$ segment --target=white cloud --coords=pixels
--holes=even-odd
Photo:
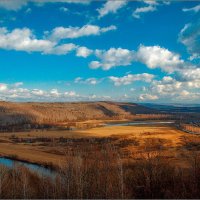
[[[181,101],[182,102],[184,100],[188,102],[193,102],[195,100],[199,100],[200,96],[200,93],[198,92],[190,92],[186,90],[182,90],[184,91],[180,92],[180,94],[175,97],[175,99]]]
[[[191,55],[190,59],[192,60],[193,59],[200,58],[200,20],[197,21],[193,23],[186,24],[182,30],[181,31],[179,35],[179,41],[186,46],[186,47],[188,51]]]
[[[57,27],[53,29],[49,36],[50,39],[54,41],[58,40],[67,39],[72,39],[81,37],[85,36],[96,35],[100,35],[102,33],[113,30],[116,30],[116,26],[112,25],[108,27],[104,27],[102,28],[98,26],[94,25],[85,25],[82,27]]]
[[[35,3],[37,6],[37,4],[42,5],[46,3],[75,3],[84,4],[88,4],[91,2],[88,0],[0,0],[0,8],[3,8],[8,10],[12,10],[16,11],[22,8],[23,7],[28,5],[28,3]]]
[[[72,101],[77,100],[85,97],[81,96],[74,91],[69,91],[59,92],[58,89],[55,88],[50,90],[34,89],[29,89],[21,87],[23,85],[18,83],[10,84],[1,83],[0,86],[0,99],[2,100],[6,100],[25,101],[69,101],[67,100]]]
[[[80,57],[84,57],[85,58],[92,54],[94,52],[86,47],[78,47],[76,52],[76,56]]]
[[[149,5],[158,5],[158,2],[155,0],[144,0],[143,2]]]
[[[103,50],[97,50],[95,51],[95,55],[99,58],[101,62],[97,61],[92,61],[90,64],[90,68],[95,69],[100,68],[100,67],[104,70],[108,70],[112,68],[112,67],[119,66],[127,66],[131,64],[131,63],[134,59],[134,52],[127,49],[117,48],[111,48],[107,51]]]
[[[152,69],[159,68],[166,72],[171,73],[175,72],[176,71],[181,70],[188,67],[192,68],[193,67],[188,65],[190,64],[183,62],[185,61],[181,59],[179,54],[172,52],[165,48],[163,48],[159,46],[148,46],[140,45],[137,51],[119,48],[111,48],[108,50],[96,50],[95,53],[96,57],[100,60],[92,61],[88,66],[92,69],[96,69],[101,68],[104,70],[108,70],[114,67],[119,66],[126,66],[130,65],[134,62],[140,62],[146,65],[147,67]]]
[[[23,85],[23,82],[17,82],[13,84],[14,87],[18,87]]]
[[[1,83],[0,84],[0,92],[8,90],[7,89],[7,84]]]
[[[154,77],[154,75],[146,73],[142,73],[144,74],[129,74],[123,77],[118,77],[112,76],[108,78],[113,82],[115,86],[126,85],[128,85],[136,81],[138,81],[151,82]]]
[[[31,29],[25,28],[21,29],[17,28],[10,31],[4,27],[0,28],[0,49],[11,50],[31,52],[39,52],[43,54],[48,54],[63,55],[67,54],[72,51],[76,50],[76,55],[79,57],[83,57],[85,58],[94,52],[86,47],[79,46],[72,43],[59,44],[59,39],[71,38],[75,38],[84,36],[95,35],[116,29],[116,27],[112,25],[112,26],[100,28],[100,27],[92,25],[86,25],[80,28],[76,27],[66,28],[59,27],[55,28],[52,32],[51,38],[57,39],[55,41],[48,39],[38,39],[33,33]]]
[[[150,5],[148,6],[137,8],[136,9],[133,13],[133,17],[138,18],[140,18],[140,16],[142,13],[153,12],[157,10],[158,9],[154,6]]]
[[[169,96],[173,95],[178,92],[182,89],[182,83],[178,81],[177,81],[173,78],[170,76],[167,76],[163,77],[163,79],[159,81],[155,80],[152,83],[150,87],[151,92],[160,96]]]
[[[37,96],[41,96],[45,95],[45,92],[43,90],[37,89],[33,89],[31,92],[32,94]]]
[[[164,5],[168,5],[171,3],[168,1],[163,1],[150,0],[146,0],[142,1],[139,2],[143,3],[148,4],[142,7],[139,7],[134,10],[132,16],[138,19],[140,18],[142,14],[156,11],[158,10],[156,9],[160,6]]]
[[[44,54],[48,54],[63,55],[67,54],[71,51],[76,50],[77,47],[78,49],[78,46],[72,43],[65,44],[59,45],[55,42],[43,39],[37,39],[30,29],[26,28],[20,29],[15,29],[11,31],[9,31],[5,28],[0,28],[0,47],[1,49],[10,50],[22,51],[31,52],[39,52]]]
[[[67,97],[78,97],[79,95],[75,93],[77,92],[73,91],[68,91],[70,92],[66,92],[63,94]]]
[[[140,45],[140,46],[137,52],[137,60],[145,64],[150,68],[152,69],[156,68],[160,68],[164,71],[171,73],[179,69],[184,67],[184,62],[180,57],[179,55],[159,46],[146,46]]]
[[[44,51],[44,54],[50,54],[59,55],[63,55],[67,54],[72,51],[76,49],[77,47],[75,44],[71,43],[67,44],[65,44],[53,47],[54,48],[50,48]]]
[[[170,102],[171,101],[187,99],[189,101],[193,101],[197,99],[197,97],[200,97],[200,93],[196,91],[198,91],[200,87],[200,71],[198,68],[191,70],[187,69],[178,72],[178,76],[174,76],[176,77],[174,78],[170,76],[165,76],[160,80],[153,80],[150,85],[146,90],[149,94],[157,96],[159,99],[163,99],[165,102],[168,98]]]
[[[104,96],[94,94],[86,95],[81,95],[72,90],[70,91],[60,91],[56,88],[49,90],[45,90],[34,88],[36,89],[29,89],[20,87],[13,88],[13,86],[17,84],[13,83],[15,84],[9,84],[1,83],[0,86],[0,100],[11,101],[27,101],[46,102],[57,102],[76,101],[89,101],[94,100],[92,101],[107,100],[111,100],[113,99],[109,96],[103,95]]]
[[[102,82],[103,78],[99,79],[91,77],[93,78],[90,78],[84,79],[80,77],[77,77],[74,81],[74,83],[87,84],[91,85],[95,85],[101,82]]]
[[[108,27],[104,27],[99,30],[103,33],[114,30],[117,30],[117,27],[114,25],[112,25]]]
[[[68,8],[64,7],[60,7],[60,11],[64,12],[68,12],[70,10]]]
[[[103,6],[102,8],[97,9],[97,10],[99,14],[99,18],[100,18],[110,13],[116,13],[116,12],[127,4],[127,1],[125,0],[119,0],[115,1],[111,0],[108,0]]]
[[[89,67],[92,69],[97,69],[101,67],[102,66],[100,62],[98,61],[92,61],[91,63],[90,61]]]
[[[149,101],[156,100],[158,99],[158,96],[157,95],[145,94],[141,94],[139,97],[139,101],[147,101],[151,100]]]
[[[14,29],[14,30],[9,32],[6,28],[0,28],[0,48],[10,50],[14,50],[31,52],[34,51],[43,52],[47,49],[51,49],[55,45],[53,42],[46,40],[40,39],[36,39],[31,30],[27,28],[19,29]]]
[[[191,8],[183,8],[182,11],[185,12],[195,12],[196,13],[200,11],[200,5],[196,5],[198,6],[195,6]]]
[[[27,5],[27,0],[0,0],[0,7],[8,10],[17,10],[22,9],[20,8]]]
[[[62,94],[60,93],[59,93],[57,89],[53,89],[50,91],[50,95],[54,97],[58,97]]]
[[[179,80],[184,82],[189,81],[198,81],[196,80],[200,81],[200,68],[195,68],[191,69],[186,69],[182,70],[177,73],[177,77]]]

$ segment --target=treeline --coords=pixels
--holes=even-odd
[[[183,123],[185,124],[181,123],[179,126],[181,127],[179,128],[190,133],[199,134],[200,134],[200,123],[199,125],[197,124],[191,124]]]
[[[106,146],[100,151],[95,153],[93,159],[91,159],[86,156],[82,156],[80,152],[70,156],[66,151],[66,157],[67,161],[65,166],[62,166],[60,170],[55,175],[49,176],[45,176],[33,172],[22,166],[15,166],[12,168],[0,167],[0,198],[3,199],[59,199],[79,199],[83,198],[90,199],[118,199],[137,198],[160,199],[164,198],[181,199],[200,198],[200,159],[198,154],[194,153],[187,160],[189,165],[185,168],[179,166],[175,166],[173,162],[163,157],[162,152],[146,152],[140,159],[136,160],[122,161],[117,151],[110,146]]]

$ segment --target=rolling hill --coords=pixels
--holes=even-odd
[[[95,119],[119,119],[130,118],[137,114],[146,114],[159,113],[151,108],[136,104],[132,103],[103,102],[88,102],[66,103],[31,103],[33,102],[26,103],[22,103],[6,102],[0,101],[0,126],[17,125],[29,123],[34,124],[47,124],[63,122],[77,121],[81,121]]]

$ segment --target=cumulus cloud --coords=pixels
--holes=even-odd
[[[195,12],[196,13],[200,11],[200,5],[196,5],[198,6],[195,6],[191,8],[183,8],[182,11],[185,12]]]
[[[44,52],[44,54],[50,54],[59,55],[63,55],[67,54],[72,51],[76,49],[77,47],[78,46],[72,43],[68,43],[70,44],[65,44],[52,47],[54,48],[46,49]]]
[[[7,89],[7,84],[1,83],[0,84],[0,91],[3,92],[1,91],[6,91]]]
[[[158,96],[157,95],[145,94],[141,94],[138,99],[140,101],[147,101],[151,100],[149,101],[156,100],[158,99]]]
[[[94,52],[86,47],[77,45],[73,43],[68,43],[64,44],[59,42],[60,41],[53,41],[47,38],[42,37],[42,39],[38,39],[33,33],[33,31],[27,28],[23,28],[21,29],[17,28],[10,31],[6,27],[2,27],[1,29],[0,27],[0,49],[11,50],[19,51],[32,52],[39,52],[43,54],[65,55],[72,51],[76,51],[76,55],[79,57],[83,57],[85,58],[89,56],[89,55],[93,53]],[[84,33],[83,29],[83,27],[79,29],[72,28],[74,33],[69,33],[69,36],[65,35],[65,37],[81,37],[81,34],[86,35],[94,34],[98,34],[112,30],[114,30],[116,27],[113,26],[101,28],[97,26],[88,25],[85,26],[86,29]],[[96,29],[96,27],[98,32],[92,31],[93,28],[95,29]],[[63,39],[62,34],[58,36]],[[78,31],[76,33],[75,29]],[[55,28],[53,32],[56,30]]]
[[[29,89],[22,87],[21,88],[22,84],[17,83],[11,84],[0,83],[0,99],[3,100],[10,100],[29,101],[60,101],[75,100],[79,98],[80,97],[81,98],[79,94],[78,95],[75,91],[71,91],[59,92],[58,89],[45,90],[37,89]]]
[[[14,87],[18,87],[23,85],[23,82],[17,82],[13,84]]]
[[[49,36],[49,39],[54,41],[58,40],[67,39],[72,39],[81,37],[86,36],[95,35],[99,35],[102,33],[104,33],[110,31],[118,29],[115,27],[117,26],[112,25],[108,27],[104,27],[102,28],[98,26],[94,25],[85,25],[82,27],[57,27],[54,29],[52,31]]]
[[[179,69],[185,67],[184,62],[181,58],[180,60],[180,55],[179,55],[159,46],[148,46],[140,45],[140,46],[137,52],[137,60],[143,63],[152,69],[157,68],[161,68],[163,71],[171,73]]]
[[[27,28],[19,29],[15,29],[11,31],[9,31],[5,28],[0,28],[0,48],[8,50],[15,50],[31,52],[34,51],[43,52],[47,50],[45,49],[50,49],[54,47],[55,44],[53,42],[46,40],[40,39],[36,39],[31,30]]]
[[[92,61],[89,66],[91,67],[89,68],[96,69],[101,67],[104,70],[108,70],[112,68],[112,67],[119,66],[127,66],[131,64],[131,63],[134,59],[134,52],[127,49],[117,48],[111,48],[107,51],[103,50],[96,50],[95,53],[96,57],[101,60],[99,61]]]
[[[16,11],[22,8],[23,7],[28,5],[28,3],[36,3],[34,4],[38,5],[36,4],[43,5],[46,3],[75,3],[84,4],[88,4],[91,2],[88,0],[0,0],[0,8],[4,8],[4,9]]]
[[[74,90],[68,91],[60,91],[56,88],[55,88],[48,90],[36,89],[38,88],[32,89],[28,89],[20,86],[16,87],[13,86],[18,84],[15,84],[17,83],[11,84],[0,83],[0,100],[11,101],[25,101],[54,102],[78,101],[89,101],[94,100],[92,101],[107,100],[112,100],[111,96],[91,94],[87,95],[85,95],[77,94]]]
[[[153,12],[157,10],[157,8],[155,6],[151,5],[147,6],[138,8],[137,7],[135,11],[134,9],[133,15],[132,13],[133,17],[138,18],[140,18],[140,16],[142,13]]]
[[[149,68],[152,69],[159,68],[166,72],[171,73],[185,68],[189,66],[189,65],[184,62],[185,61],[181,59],[179,54],[177,54],[159,46],[148,46],[140,45],[137,51],[119,48],[111,48],[108,50],[96,50],[95,53],[96,57],[100,60],[92,61],[89,66],[89,67],[93,69],[96,69],[101,68],[104,70],[108,70],[114,67],[119,66],[126,66],[130,65],[134,62],[140,62],[144,64]]]
[[[93,52],[93,50],[91,50],[86,47],[78,47],[76,52],[76,56],[80,57],[84,57],[85,58],[92,54]]]
[[[182,83],[176,80],[170,76],[167,76],[163,77],[163,79],[158,81],[156,80],[153,81],[150,87],[151,92],[155,94],[158,94],[160,96],[167,95],[165,96],[171,95],[169,96],[173,95],[182,89]]]
[[[186,47],[188,51],[191,55],[190,59],[200,58],[200,20],[197,21],[192,23],[190,23],[185,25],[184,27],[181,31],[179,35],[179,41],[186,46]]]
[[[30,92],[34,95],[39,96],[44,96],[45,94],[46,93],[42,90],[38,89],[34,89]]]
[[[182,90],[184,91],[180,92],[180,94],[175,97],[175,99],[180,101],[183,102],[181,101],[186,100],[188,102],[193,102],[195,100],[199,100],[200,96],[200,93],[198,92],[190,92],[186,90]]]
[[[179,75],[174,77],[170,76],[165,76],[160,80],[153,80],[150,85],[150,86],[145,90],[149,92],[149,94],[157,96],[159,99],[163,99],[170,98],[174,100],[177,100],[186,99],[190,101],[196,100],[200,93],[195,91],[200,89],[200,79],[199,68],[197,68],[192,70],[187,69],[178,72]]]
[[[102,82],[103,78],[99,79],[91,77],[93,78],[90,78],[84,79],[80,77],[77,77],[74,81],[74,83],[79,83],[84,84],[95,85],[101,82]]]
[[[103,5],[104,6],[98,9],[97,10],[99,14],[99,18],[103,17],[110,13],[116,13],[116,12],[127,4],[127,1],[125,0],[112,1],[109,0]]]
[[[154,12],[158,10],[157,8],[160,6],[164,5],[168,5],[171,3],[168,1],[159,1],[159,4],[158,1],[154,0],[145,0],[140,2],[147,4],[145,6],[136,8],[133,12],[132,15],[133,17],[138,19],[142,17],[140,16],[145,13]]]
[[[39,52],[44,54],[48,54],[63,55],[67,54],[71,51],[75,50],[78,46],[72,43],[64,44],[60,45],[55,42],[53,42],[49,40],[41,39],[37,39],[30,29],[26,28],[20,29],[15,29],[11,31],[9,31],[5,28],[0,28],[0,47],[1,49],[10,50],[22,51],[31,52]]]
[[[110,76],[109,79],[113,82],[115,86],[126,85],[128,85],[136,81],[138,81],[151,82],[154,77],[154,75],[146,73],[141,73],[143,74],[129,74],[125,76],[121,77]]]
[[[183,82],[191,81],[195,81],[199,80],[200,82],[200,68],[194,68],[192,69],[185,69],[178,72],[176,78],[179,80]]]

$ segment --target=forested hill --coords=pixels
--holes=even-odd
[[[150,108],[140,105],[132,103],[103,102],[88,102],[66,103],[21,103],[5,102],[1,101],[0,104],[0,126],[30,123],[34,124],[35,123],[43,124],[44,123],[52,123],[74,121],[80,121],[96,119],[118,119],[129,118],[137,114],[149,114],[156,113],[155,109]]]

